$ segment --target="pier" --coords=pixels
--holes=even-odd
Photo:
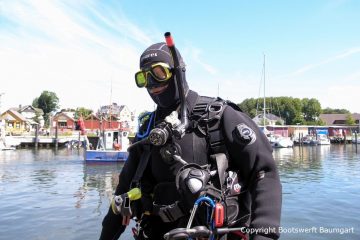
[[[62,147],[69,143],[77,142],[81,142],[85,140],[85,136],[82,136],[79,131],[74,131],[71,135],[67,135],[59,136],[56,132],[52,135],[40,135],[35,133],[35,135],[8,136],[3,137],[3,141],[7,144],[5,145],[12,146],[18,148],[24,148],[33,147],[38,148]]]

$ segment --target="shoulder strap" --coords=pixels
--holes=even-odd
[[[146,144],[142,146],[143,148],[143,152],[140,158],[135,174],[132,180],[130,188],[140,187],[140,181],[146,168],[148,162],[150,157],[151,152],[150,149],[150,145]]]
[[[224,187],[225,180],[226,176],[225,173],[228,168],[228,159],[224,153],[218,153],[210,156],[210,159],[212,162],[216,162],[216,166],[218,171],[219,182],[220,188],[223,192],[225,190]]]
[[[192,111],[191,118],[193,128],[198,129],[206,138],[209,148],[209,155],[222,152],[225,153],[226,151],[221,131],[220,132],[222,114],[226,106],[223,100],[219,98],[215,98],[200,96]]]
[[[221,127],[221,121],[223,113],[227,106],[229,106],[238,111],[242,111],[236,104],[230,101],[221,99],[220,97],[214,98],[202,96],[199,97],[194,107],[192,112],[191,117],[193,128],[197,128],[201,133],[206,136],[209,147],[210,154],[225,153],[227,156],[227,151],[225,145],[224,138],[222,134]]]

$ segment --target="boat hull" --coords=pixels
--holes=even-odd
[[[128,152],[111,150],[86,150],[85,153],[85,161],[94,162],[122,162],[126,161],[128,156]]]
[[[293,147],[293,142],[289,141],[277,141],[279,142],[275,142],[271,143],[272,147],[275,148],[289,148]]]

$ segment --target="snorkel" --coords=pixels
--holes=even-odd
[[[178,55],[176,51],[175,45],[172,37],[170,32],[166,32],[164,35],[165,37],[166,43],[170,51],[173,60],[174,66],[174,71],[177,83],[177,87],[179,92],[180,104],[180,114],[181,114],[180,118],[181,122],[173,131],[174,135],[177,139],[181,139],[185,134],[185,132],[189,124],[188,117],[188,115],[185,102],[185,95],[183,83],[182,71],[184,71],[184,66],[181,66],[180,63]]]
[[[180,118],[179,115],[178,110],[174,110],[171,114],[165,117],[164,121],[158,124],[149,132],[149,127],[155,122],[149,121],[148,126],[146,133],[141,135],[137,135],[138,141],[132,144],[128,149],[129,152],[133,147],[142,144],[151,144],[157,146],[163,146],[173,137],[180,139],[184,136],[187,129],[189,125],[188,115],[186,106],[185,91],[185,85],[186,81],[184,78],[184,70],[185,72],[184,64],[182,63],[180,54],[178,54],[172,37],[170,32],[166,32],[165,34],[166,45],[170,53],[168,54],[172,57],[169,60],[173,62],[173,67],[172,71],[174,78],[173,80],[176,80],[176,85],[178,96],[178,100],[180,103]]]

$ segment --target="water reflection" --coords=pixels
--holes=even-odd
[[[0,238],[9,239],[97,239],[101,230],[101,222],[108,210],[111,198],[118,181],[118,175],[124,163],[84,163],[82,150],[61,149],[57,150],[47,149],[21,149],[14,151],[0,151]],[[360,199],[360,153],[356,153],[354,145],[314,146],[297,147],[286,149],[274,149],[273,155],[278,166],[283,189],[282,227],[355,227],[355,234],[343,236],[338,235],[310,234],[283,234],[282,239],[292,240],[307,239],[317,240],[338,239],[356,240],[360,239],[359,218],[360,207],[358,203]],[[130,239],[131,233],[123,235],[121,239]]]
[[[292,181],[294,178],[298,181],[317,181],[323,177],[322,171],[322,162],[327,154],[330,150],[329,146],[308,146],[306,147],[299,147],[279,149],[275,149],[273,153],[274,158],[276,159],[280,175],[284,182]]]
[[[322,227],[334,228],[338,227],[354,227],[359,225],[357,214],[360,210],[359,204],[355,204],[360,198],[360,176],[357,171],[360,167],[360,160],[359,156],[351,145],[333,145],[329,146],[312,146],[296,147],[289,149],[281,149],[273,151],[274,157],[277,162],[283,187],[283,196],[282,227],[287,228],[314,228],[318,229]],[[330,235],[315,233],[311,234],[299,233],[284,233],[281,238],[294,240],[303,239],[317,239],[321,240],[330,239],[359,239],[359,229],[355,228],[355,232],[346,236],[342,236],[334,234]]]
[[[96,191],[99,197],[99,200],[95,211],[98,211],[103,203],[104,201],[106,204],[112,200],[114,190],[118,183],[118,176],[122,168],[124,163],[107,163],[95,162],[93,163],[85,163],[83,166],[83,184],[79,188],[74,195],[77,199],[75,206],[77,208],[81,208],[85,198],[89,191]]]
[[[30,178],[32,181],[34,186],[38,186],[40,188],[49,188],[53,187],[57,184],[56,181],[57,176],[56,171],[55,169],[36,169],[30,174]]]

